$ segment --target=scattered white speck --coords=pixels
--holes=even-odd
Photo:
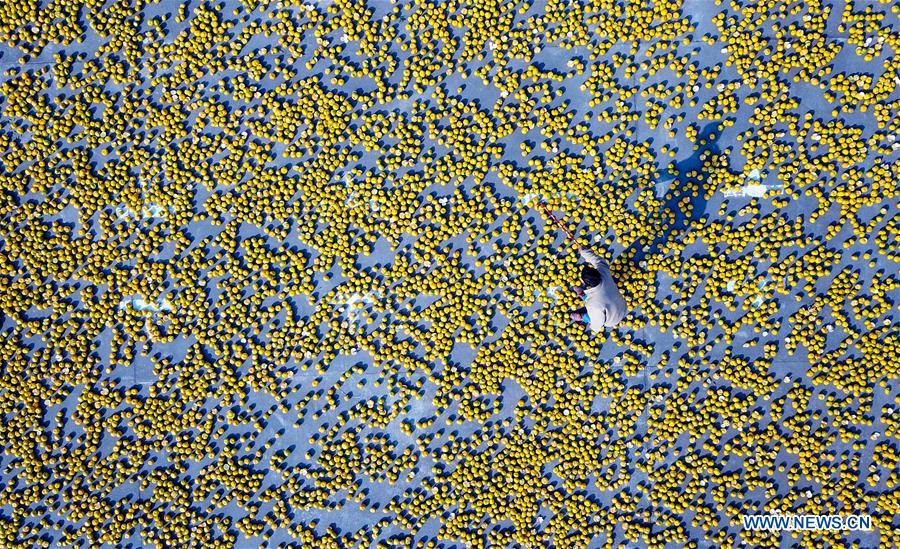
[[[670,185],[669,182],[658,181],[655,186],[655,195],[657,199],[663,197],[668,190]]]
[[[744,197],[761,198],[765,196],[765,194],[771,190],[779,190],[783,189],[783,185],[779,184],[773,185],[749,184],[737,189],[730,189],[723,192],[724,196],[729,197]]]

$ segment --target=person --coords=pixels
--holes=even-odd
[[[572,319],[577,322],[585,322],[595,332],[618,325],[627,312],[627,307],[613,279],[607,262],[595,253],[583,246],[579,246],[579,253],[581,257],[587,264],[583,266],[581,274],[583,284],[575,287],[576,293],[584,299],[585,306],[578,309],[572,313]]]

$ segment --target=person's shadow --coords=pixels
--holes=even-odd
[[[657,200],[659,204],[658,213],[647,220],[650,229],[647,236],[640,238],[623,251],[609,267],[617,280],[632,280],[637,282],[635,291],[642,294],[652,288],[654,275],[647,270],[646,258],[672,253],[672,248],[684,247],[693,240],[688,235],[706,212],[708,202],[714,190],[709,188],[708,181],[715,157],[722,152],[716,143],[719,137],[718,124],[712,123],[702,128],[695,141],[698,147],[691,156],[671,166],[664,167],[657,184]]]
[[[711,123],[704,127],[698,135],[695,142],[699,146],[690,157],[674,164],[674,170],[666,167],[657,182],[657,195],[662,202],[658,215],[650,222],[653,229],[649,238],[640,239],[628,249],[624,255],[632,257],[635,262],[639,262],[647,256],[661,253],[665,244],[685,241],[685,237],[695,223],[699,221],[706,211],[711,194],[708,184],[711,162],[721,151],[717,144],[718,136],[718,123]]]

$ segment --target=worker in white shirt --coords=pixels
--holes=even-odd
[[[585,322],[595,332],[618,325],[627,313],[627,306],[618,289],[610,272],[608,263],[594,252],[581,245],[570,230],[557,218],[546,204],[542,203],[540,205],[547,215],[567,236],[578,248],[579,254],[587,264],[583,266],[581,276],[583,284],[575,287],[576,293],[584,299],[585,305],[571,314],[573,320],[577,322]]]
[[[583,285],[575,287],[575,292],[584,299],[585,305],[572,313],[573,320],[587,323],[593,331],[598,332],[606,328],[616,326],[627,313],[627,307],[613,279],[607,262],[587,248],[579,247],[579,254],[587,264],[583,266],[581,274]]]

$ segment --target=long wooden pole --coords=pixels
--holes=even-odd
[[[541,202],[540,204],[550,219],[554,221],[555,223],[568,237],[579,249],[582,247],[573,234],[551,211],[545,203]]]

